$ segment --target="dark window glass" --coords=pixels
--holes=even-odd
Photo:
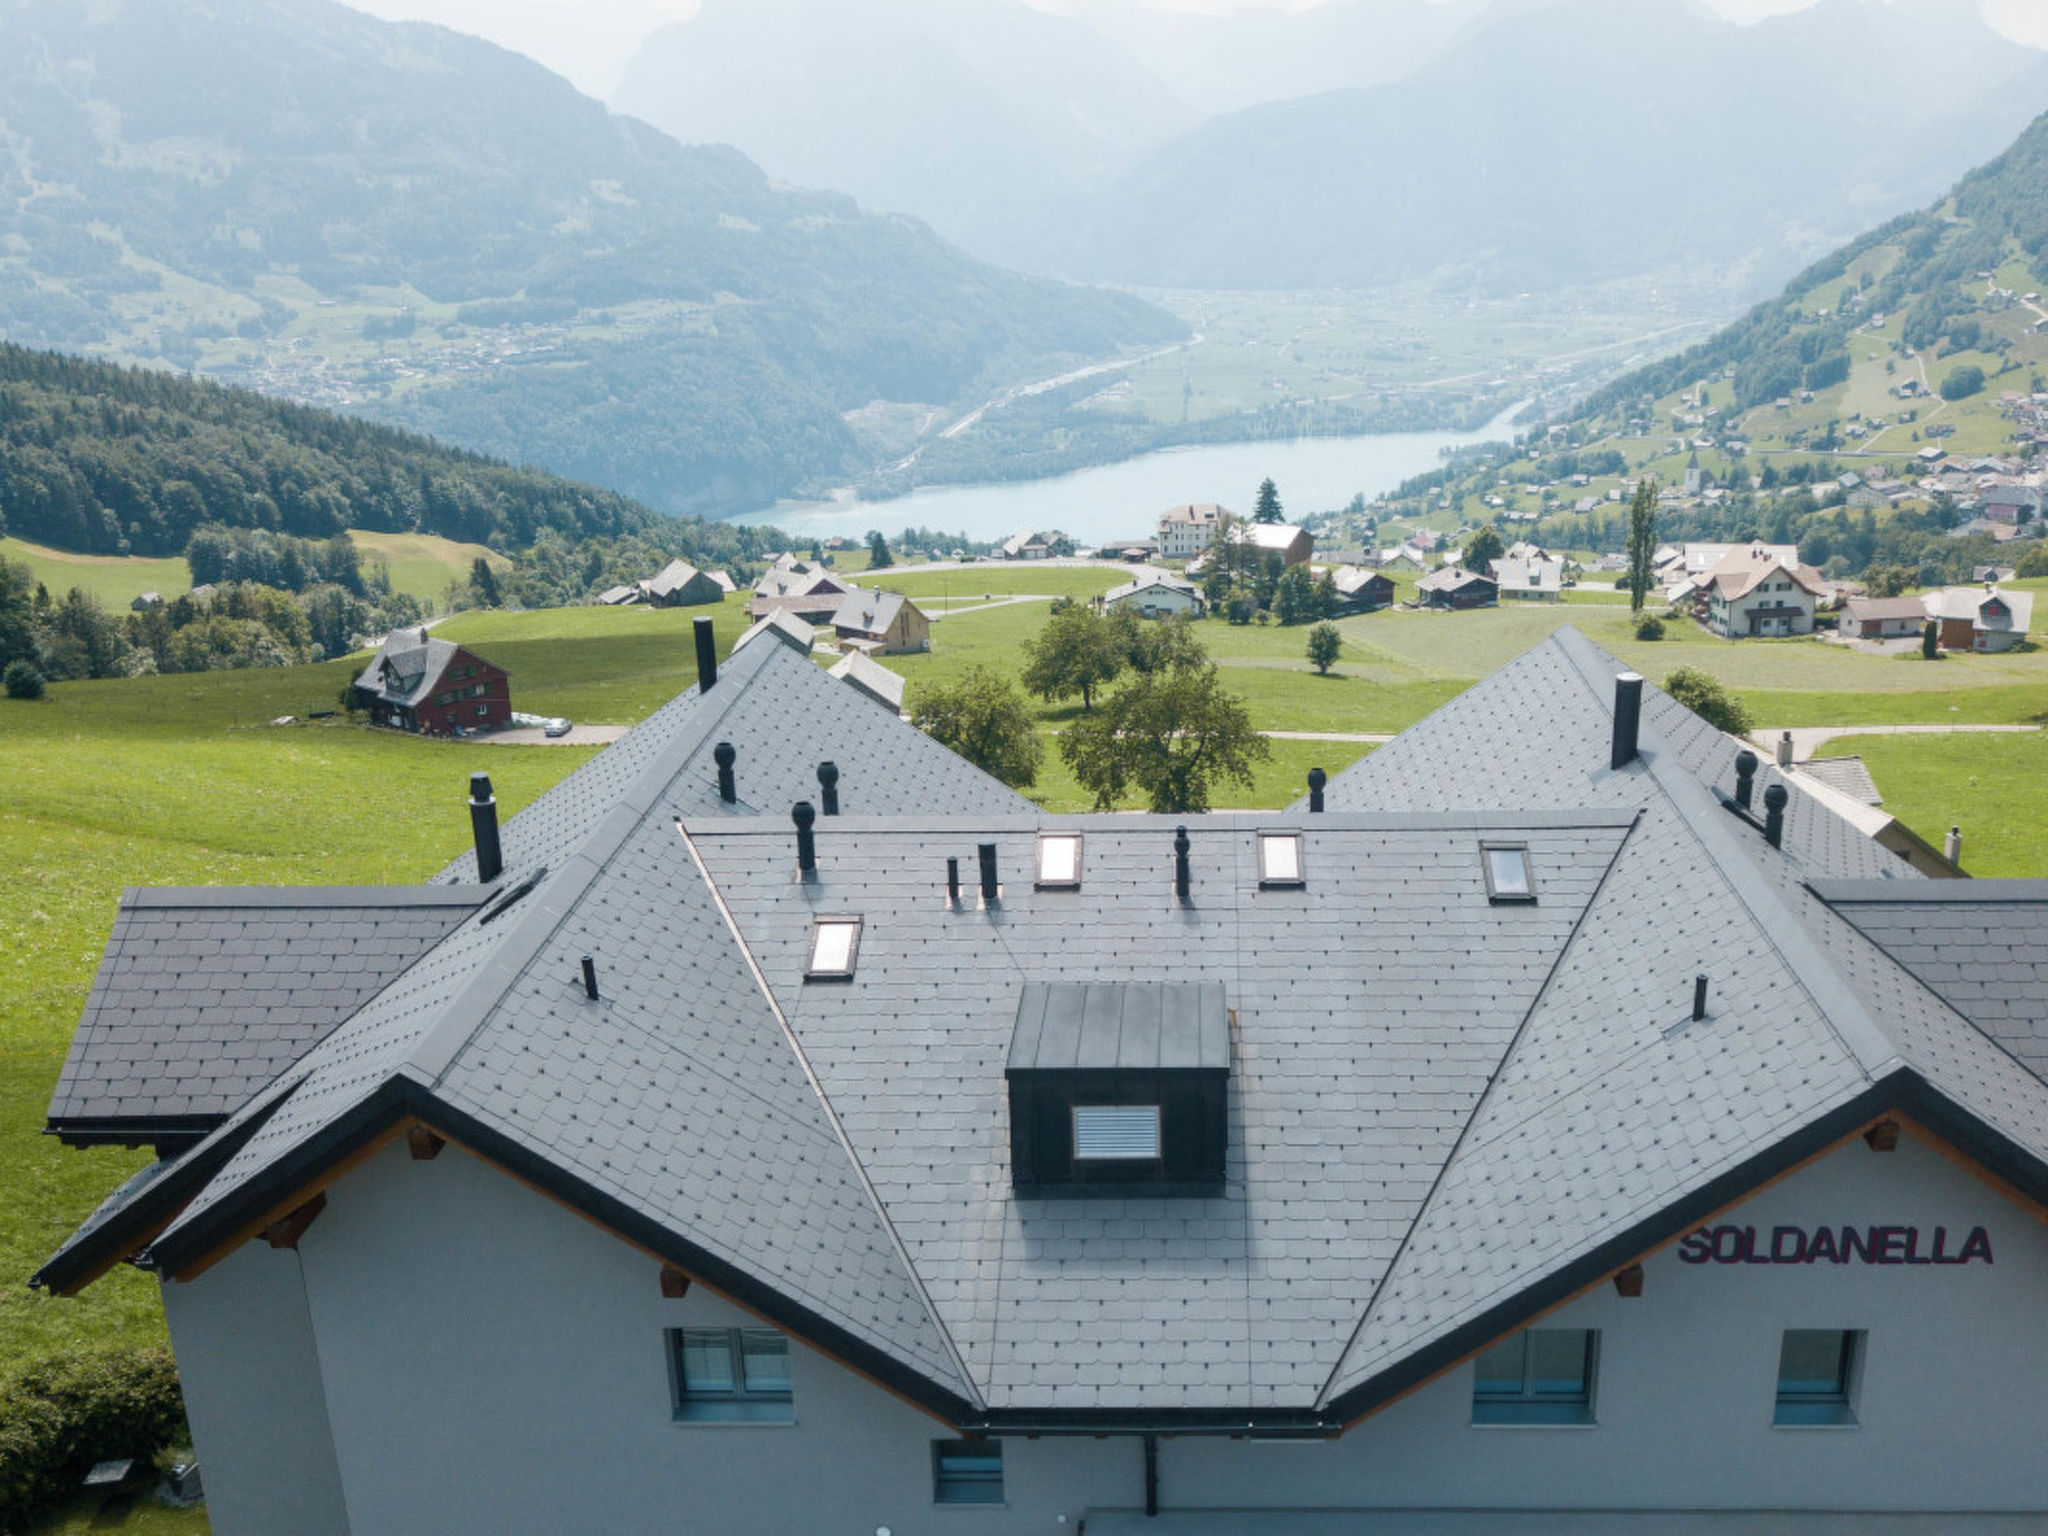
[[[934,1502],[942,1504],[999,1504],[1004,1500],[1002,1443],[995,1441],[973,1441],[940,1440],[934,1442]]]
[[[710,1422],[794,1422],[787,1338],[776,1330],[760,1328],[687,1328],[670,1331],[675,1383],[675,1415],[678,1420]]]
[[[1580,1424],[1592,1422],[1592,1395],[1597,1344],[1596,1331],[1569,1329],[1532,1329],[1505,1340],[1483,1353],[1475,1363],[1473,1420],[1482,1424]]]
[[[1861,1333],[1847,1330],[1786,1329],[1781,1346],[1774,1417],[1776,1425],[1836,1425],[1855,1424],[1852,1396]]]

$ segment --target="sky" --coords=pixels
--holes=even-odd
[[[568,78],[587,94],[607,99],[639,40],[661,25],[693,14],[698,0],[346,0],[356,8],[391,20],[425,20],[483,37],[535,58]],[[2048,49],[2048,0],[1976,0],[1988,23],[2016,40]],[[1170,9],[1215,12],[1252,8],[1299,10],[1327,0],[1122,0]],[[1804,8],[1818,0],[1702,0],[1710,8],[1743,23]],[[1027,0],[1045,9],[1081,13],[1108,0]],[[1925,3],[1921,0],[1888,0],[1892,3]]]

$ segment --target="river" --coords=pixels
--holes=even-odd
[[[1125,461],[1035,481],[926,488],[899,498],[869,503],[852,496],[824,503],[784,503],[735,517],[732,521],[773,523],[801,543],[838,535],[858,539],[872,528],[892,537],[906,527],[916,526],[988,541],[1006,538],[1022,529],[1058,528],[1082,544],[1152,537],[1158,513],[1176,504],[1215,502],[1249,515],[1260,480],[1273,478],[1291,515],[1342,508],[1359,492],[1369,499],[1438,464],[1441,450],[1510,437],[1512,409],[1475,433],[1435,432],[1304,438],[1168,449]]]

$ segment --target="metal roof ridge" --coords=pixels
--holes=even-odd
[[[819,830],[915,835],[937,830],[979,829],[994,832],[1057,830],[1150,832],[1186,825],[1191,835],[1284,829],[1290,831],[1463,831],[1501,829],[1537,829],[1616,828],[1631,825],[1638,812],[1627,808],[1593,805],[1580,808],[1482,808],[1447,811],[1332,811],[1316,813],[1293,809],[1216,811],[1207,813],[1089,812],[1032,814],[1028,812],[835,815],[816,824]],[[751,816],[680,817],[694,837],[789,835],[788,815],[764,812]]]
[[[1838,964],[1736,838],[1732,817],[1712,791],[1680,763],[1644,710],[1639,728],[1639,762],[1701,845],[1762,934],[1866,1076],[1873,1081],[1907,1064],[1899,1043],[1845,977]],[[1614,659],[1572,625],[1555,632],[1579,676],[1610,713]],[[1773,850],[1795,864],[1792,855]]]
[[[1872,878],[1810,879],[1804,882],[1808,890],[1831,907],[1874,905],[1917,905],[1933,903],[2000,905],[2048,903],[2048,878],[1980,878],[1974,877],[1962,880],[1923,880]]]
[[[758,962],[713,873],[700,854],[688,829],[679,818],[676,823],[678,834],[726,926],[748,972],[763,997],[884,1233],[971,1403],[978,1412],[987,1412],[988,1403],[932,1297],[911,1255],[837,1113],[826,1090]]]

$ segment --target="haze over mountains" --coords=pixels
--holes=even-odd
[[[731,141],[789,180],[842,186],[871,205],[910,211],[987,258],[1054,275],[1139,285],[1238,287],[1368,286],[1433,275],[1493,292],[1554,288],[1640,274],[1711,276],[1734,298],[1759,293],[1857,229],[1928,200],[1970,165],[1998,151],[2048,100],[2048,57],[1993,33],[1968,0],[1910,5],[1844,0],[1741,28],[1682,0],[1340,0],[1292,15],[1186,16],[1129,5],[1090,12],[1091,23],[1043,16],[1018,1],[897,0],[858,9],[837,0],[708,0],[700,16],[657,32],[628,66],[616,103],[689,139]]]

